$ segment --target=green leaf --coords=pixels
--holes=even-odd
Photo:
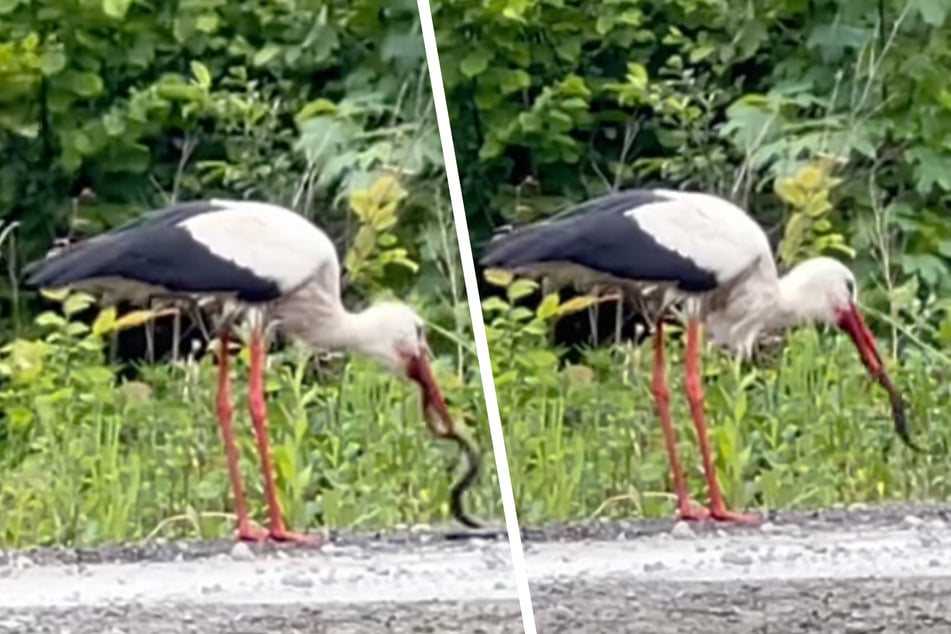
[[[460,64],[460,70],[463,75],[468,78],[472,78],[482,73],[487,69],[491,56],[490,52],[483,48],[477,48],[466,55],[462,60]]]
[[[0,0],[0,15],[7,14],[12,12],[18,7],[22,0]]]
[[[524,278],[520,278],[515,280],[507,289],[507,295],[510,302],[514,302],[523,297],[530,295],[538,287],[538,283],[533,280]]]
[[[277,56],[281,51],[281,47],[275,44],[267,44],[255,54],[252,60],[253,65],[257,66],[261,66],[265,65]]]
[[[95,302],[95,298],[88,294],[79,292],[69,295],[63,304],[63,311],[67,316],[71,316],[86,309]]]
[[[46,76],[53,75],[61,71],[65,68],[67,60],[63,50],[59,48],[45,50],[40,57],[39,66],[42,73]]]
[[[65,85],[76,95],[85,98],[90,98],[98,96],[103,92],[104,86],[102,79],[98,74],[90,72],[81,72],[73,71],[66,74],[63,79]]]
[[[537,316],[541,319],[547,319],[558,314],[559,310],[560,299],[558,293],[550,293],[545,297],[536,310]]]
[[[211,86],[211,74],[207,67],[202,63],[198,61],[192,61],[190,66],[191,66],[192,73],[200,87],[207,88]]]
[[[103,0],[102,5],[103,12],[110,17],[116,19],[120,19],[124,18],[131,4],[131,0]]]
[[[42,327],[62,328],[67,323],[65,318],[51,311],[46,311],[37,316],[35,320],[35,324]]]
[[[220,22],[219,16],[215,13],[208,13],[198,16],[195,22],[195,26],[196,30],[205,33],[212,33],[217,30]]]
[[[913,5],[918,11],[924,21],[928,24],[935,27],[942,26],[951,7],[951,0],[913,0]]]

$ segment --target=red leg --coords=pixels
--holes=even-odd
[[[220,336],[220,349],[218,361],[219,368],[217,402],[217,414],[223,442],[225,446],[229,475],[235,500],[235,506],[237,517],[237,538],[246,541],[260,541],[266,538],[267,533],[261,529],[252,528],[248,515],[239,466],[239,455],[235,444],[232,421],[233,417],[230,390],[229,336],[226,332]]]
[[[666,384],[665,371],[663,329],[663,324],[659,319],[656,324],[654,347],[652,389],[658,413],[661,420],[665,444],[671,468],[678,508],[678,518],[686,520],[698,520],[705,519],[708,515],[707,510],[690,502],[676,444],[676,437],[669,409],[669,391]]]
[[[699,364],[700,354],[700,324],[696,318],[691,318],[688,323],[686,358],[686,390],[701,452],[704,470],[710,496],[710,517],[715,520],[754,523],[760,519],[756,516],[733,512],[727,509],[716,477],[716,472],[709,443],[707,427],[704,410],[704,396]]]
[[[264,384],[264,337],[260,328],[255,328],[251,337],[250,349],[249,405],[261,463],[261,467],[265,483],[265,491],[269,516],[268,538],[278,541],[288,541],[300,543],[314,543],[318,541],[315,537],[293,533],[286,530],[282,517],[282,512],[276,489],[274,471],[269,444]]]

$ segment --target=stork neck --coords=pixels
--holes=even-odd
[[[813,304],[804,294],[799,279],[791,276],[787,273],[778,280],[778,296],[769,321],[769,328],[773,330],[783,329],[813,321],[817,317],[811,313]]]

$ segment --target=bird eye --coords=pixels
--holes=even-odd
[[[855,282],[851,279],[846,279],[846,286],[848,290],[850,297],[855,298],[856,294]]]

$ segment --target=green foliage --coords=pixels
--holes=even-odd
[[[257,199],[283,204],[311,218],[326,230],[345,257],[345,301],[355,308],[386,292],[406,298],[428,321],[435,372],[450,408],[484,451],[490,448],[457,247],[445,193],[446,184],[416,8],[413,2],[331,0],[131,2],[127,0],[0,0],[0,254],[11,282],[0,284],[0,440],[0,546],[97,542],[142,538],[150,534],[223,536],[231,533],[231,501],[213,409],[214,369],[210,359],[141,368],[139,381],[117,385],[113,368],[103,363],[103,343],[115,330],[141,325],[159,314],[144,310],[118,315],[106,308],[89,327],[77,322],[75,309],[89,300],[70,295],[63,311],[43,313],[36,324],[16,282],[22,261],[44,255],[54,235],[97,233],[170,201],[214,197]],[[298,349],[273,357],[268,389],[279,488],[289,520],[297,527],[378,527],[443,520],[456,451],[430,442],[414,387],[363,360],[309,359]],[[261,518],[260,478],[240,391],[236,427],[243,430],[242,463],[256,515]],[[474,513],[490,518],[500,516],[493,460],[486,460],[484,474],[471,493]],[[244,384],[246,367],[236,368],[236,386]]]
[[[880,450],[892,437],[882,394],[871,396],[848,343],[807,332],[791,334],[781,358],[738,367],[719,355],[708,355],[708,404],[723,482],[734,505],[759,507],[816,506],[837,502],[947,496],[947,444],[941,412],[948,407],[947,377],[951,280],[951,224],[947,220],[951,103],[944,77],[951,36],[947,2],[831,0],[756,0],[740,3],[681,0],[648,4],[635,0],[594,3],[535,0],[461,3],[437,0],[432,4],[469,219],[477,246],[500,224],[541,219],[568,205],[622,187],[655,185],[707,191],[727,196],[750,210],[775,241],[782,269],[820,253],[845,259],[859,277],[861,305],[887,346],[894,375],[910,397],[913,423],[936,453],[916,460],[901,450],[887,457]],[[617,347],[586,352],[583,364],[560,368],[549,338],[548,304],[534,312],[500,296],[484,304],[520,517],[530,523],[595,515],[670,514],[668,468],[649,392],[649,345],[635,351]],[[683,441],[694,438],[684,399],[675,399],[675,416]],[[702,498],[697,461],[691,461],[692,490]],[[670,367],[677,369],[680,352],[673,343]]]
[[[790,335],[778,360],[742,367],[723,354],[707,353],[704,370],[711,435],[721,486],[730,505],[747,509],[813,508],[842,503],[944,498],[951,495],[950,437],[945,414],[951,404],[951,390],[943,378],[951,368],[951,360],[933,351],[913,351],[892,374],[908,401],[915,435],[930,452],[917,458],[896,441],[885,394],[868,379],[848,338],[804,330]],[[548,329],[540,316],[496,298],[485,301],[487,328],[508,452],[521,522],[528,524],[592,517],[669,516],[674,512],[669,467],[650,389],[651,345],[587,350],[581,363],[562,367],[547,341]],[[684,388],[682,348],[673,341],[667,346],[672,411],[692,496],[703,502],[707,496]]]
[[[69,295],[61,312],[45,312],[36,318],[45,335],[34,339],[15,339],[0,349],[0,379],[6,384],[0,395],[0,468],[5,474],[0,486],[0,545],[6,547],[39,544],[81,544],[138,539],[155,534],[224,537],[233,531],[232,503],[213,406],[217,371],[210,357],[177,365],[148,368],[142,380],[117,385],[112,369],[103,363],[103,338],[87,325],[68,318],[89,303],[88,296]],[[296,527],[387,527],[446,520],[451,472],[458,458],[453,447],[440,447],[429,441],[414,388],[367,361],[329,362],[316,369],[302,350],[292,349],[278,357],[267,383],[270,427],[280,494],[288,520]],[[438,357],[434,364],[437,379],[447,390],[453,410],[469,413],[474,421],[484,420],[484,405],[476,374],[454,370],[450,357]],[[236,388],[236,419],[245,480],[255,516],[264,517],[261,478],[243,392]],[[486,516],[499,515],[495,472],[487,468],[482,481],[470,494],[473,512]],[[241,354],[234,381],[244,387],[247,377],[246,354]],[[486,428],[478,423],[472,433],[482,446],[490,445]],[[96,320],[103,332],[116,327],[114,315]]]
[[[951,32],[944,3],[888,0],[872,5],[859,1],[758,0],[741,5],[693,0],[676,0],[648,7],[636,0],[595,3],[526,0],[515,3],[435,1],[433,7],[457,150],[460,154],[470,226],[479,244],[498,223],[543,218],[554,210],[615,187],[660,183],[722,193],[748,206],[759,221],[772,230],[787,219],[786,204],[771,195],[779,182],[818,160],[834,163],[836,184],[817,223],[814,248],[834,254],[849,245],[857,255],[854,264],[865,287],[880,287],[865,300],[889,311],[889,289],[915,277],[920,295],[951,293],[951,227],[942,212],[951,193],[947,139],[951,126],[948,92],[943,79]]]

